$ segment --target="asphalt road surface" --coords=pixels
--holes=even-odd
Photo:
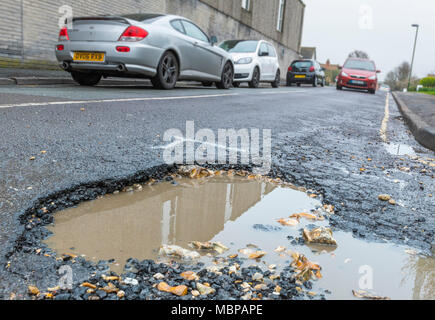
[[[24,293],[30,282],[52,277],[44,267],[44,257],[37,258],[23,250],[16,250],[17,238],[25,232],[25,226],[20,223],[20,216],[40,199],[77,186],[110,179],[119,180],[162,165],[162,136],[167,129],[176,128],[185,131],[186,121],[193,120],[197,129],[255,128],[272,130],[272,175],[322,193],[325,203],[334,205],[337,211],[330,223],[338,229],[352,231],[355,236],[373,240],[386,239],[430,252],[435,230],[434,208],[435,200],[434,166],[435,154],[419,145],[408,131],[392,98],[387,99],[387,93],[379,91],[376,95],[348,90],[338,91],[333,88],[315,88],[308,86],[274,89],[267,87],[257,89],[241,88],[223,91],[212,88],[181,86],[171,91],[157,91],[150,87],[118,86],[104,86],[88,88],[71,85],[52,86],[5,86],[0,88],[0,219],[0,297],[8,298],[12,291]],[[378,200],[379,194],[389,194],[398,202],[395,206]],[[9,260],[14,260],[14,268],[6,268]],[[411,156],[400,154],[402,149]]]

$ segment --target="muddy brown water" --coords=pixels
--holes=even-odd
[[[323,278],[316,281],[312,291],[328,289],[331,293],[326,296],[331,299],[353,299],[352,290],[367,289],[371,292],[394,299],[435,299],[435,259],[410,248],[389,243],[368,242],[354,238],[350,233],[335,231],[334,236],[338,243],[338,247],[320,246],[292,245],[287,236],[301,237],[301,228],[309,225],[328,226],[328,221],[309,221],[302,219],[297,227],[283,227],[275,220],[289,217],[292,213],[306,212],[321,207],[319,200],[313,199],[303,192],[262,181],[223,177],[204,180],[179,179],[177,186],[166,181],[152,186],[144,186],[143,190],[106,196],[97,200],[83,203],[77,207],[55,214],[55,223],[48,228],[55,234],[45,242],[59,254],[73,253],[94,261],[116,259],[111,269],[121,273],[125,261],[130,258],[159,260],[158,250],[161,245],[174,244],[187,248],[188,241],[220,241],[231,249],[221,256],[231,255],[252,244],[267,252],[261,262],[247,259],[243,266],[258,265],[266,270],[270,264],[277,264],[276,273],[293,261],[288,254],[273,251],[279,246],[305,254],[309,260],[319,263],[322,268]],[[253,225],[273,226],[274,231],[263,231]],[[207,264],[211,263],[211,257],[204,256],[200,259]]]

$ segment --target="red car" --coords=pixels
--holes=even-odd
[[[337,80],[337,90],[342,90],[343,87],[355,89],[368,90],[369,93],[375,94],[378,86],[377,72],[378,73],[382,72],[378,70],[377,71],[375,63],[371,60],[366,59],[348,58],[342,68]]]

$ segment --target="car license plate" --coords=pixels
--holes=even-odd
[[[306,76],[304,75],[295,75],[295,78],[306,78]]]
[[[74,61],[78,61],[95,62],[104,62],[105,58],[105,54],[104,53],[86,52],[75,52],[74,55]]]
[[[349,81],[352,83],[350,84],[363,85],[366,83],[363,81],[353,80]]]

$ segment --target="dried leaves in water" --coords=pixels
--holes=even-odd
[[[287,218],[283,218],[278,220],[277,221],[277,222],[284,226],[295,226],[299,224],[299,221],[297,219]]]
[[[267,254],[266,252],[262,251],[257,251],[255,252],[250,254],[249,257],[251,259],[259,259],[263,257],[263,256]]]
[[[200,258],[200,254],[196,252],[188,250],[178,246],[172,245],[164,245],[160,248],[159,255],[161,256],[165,256],[172,257],[185,260],[193,260],[198,259]]]
[[[309,261],[304,255],[297,252],[294,252],[290,255],[292,255],[293,261],[291,265],[293,267],[296,269],[296,277],[302,280],[307,281],[313,278],[318,278],[316,279],[322,278],[322,276],[320,272],[321,268],[318,264]]]
[[[290,216],[290,218],[301,219],[301,218],[305,218],[311,220],[316,220],[317,218],[317,216],[311,213],[307,213],[303,212],[304,213],[296,213]]]
[[[358,298],[376,300],[392,300],[388,297],[383,297],[375,295],[363,290],[352,290],[354,296]]]
[[[229,250],[229,248],[219,242],[202,242],[194,241],[189,243],[189,246],[195,249],[200,250],[210,250],[215,251],[219,254],[221,254],[224,252]]]

